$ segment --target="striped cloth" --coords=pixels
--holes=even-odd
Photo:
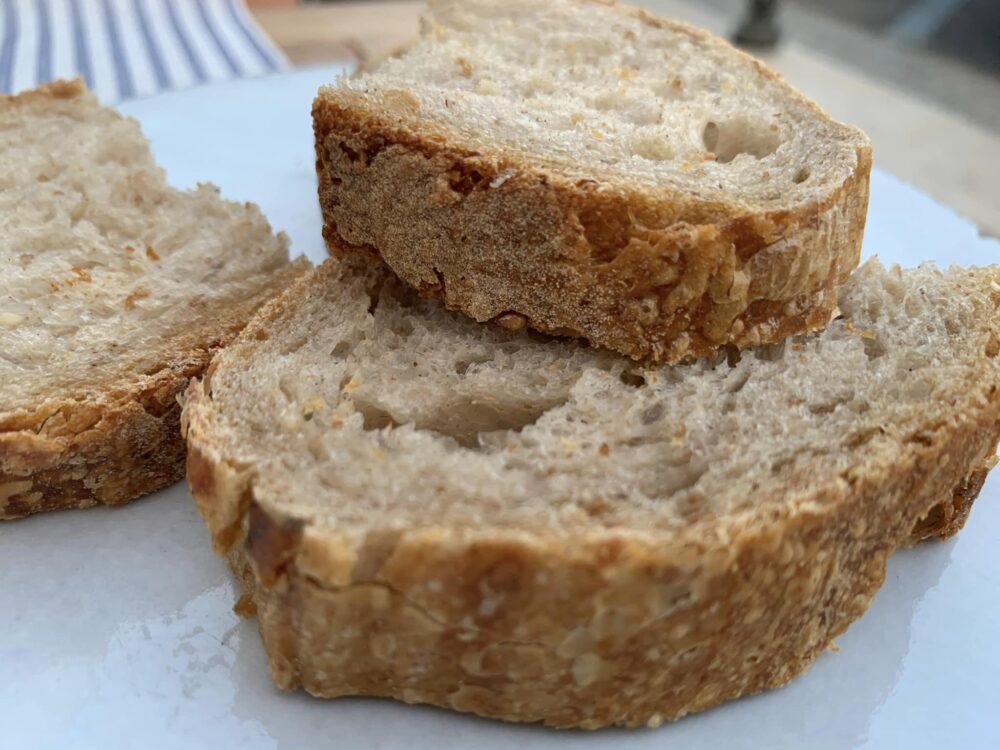
[[[103,102],[109,103],[218,80],[266,74],[290,67],[287,59],[257,26],[241,0],[0,0],[0,93],[11,93],[55,79],[82,76]]]

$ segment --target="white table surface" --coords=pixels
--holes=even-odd
[[[495,748],[712,748],[1000,748],[1000,472],[990,476],[965,530],[954,540],[900,552],[890,561],[887,582],[868,613],[837,641],[841,651],[822,656],[811,670],[785,688],[735,702],[654,730],[552,731],[373,699],[315,700],[303,694],[282,694],[272,687],[254,620],[242,620],[230,611],[238,593],[221,559],[215,557],[185,486],[177,485],[124,508],[61,512],[0,525],[0,748],[136,748],[151,750],[162,748]],[[326,68],[175,93],[130,103],[120,109],[140,120],[173,184],[190,187],[197,179],[215,181],[227,197],[258,202],[275,226],[290,233],[294,250],[318,261],[324,256],[315,190],[309,105],[317,86],[334,78],[335,69]],[[875,172],[864,253],[909,266],[926,259],[975,265],[1000,261],[1000,243],[978,237],[975,228],[945,208],[888,175]]]

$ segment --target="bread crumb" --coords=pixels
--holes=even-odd
[[[85,282],[92,282],[92,278],[90,274],[87,270],[77,267],[73,267],[72,270],[74,274],[76,274],[79,280]]]
[[[850,320],[845,321],[845,330],[849,333],[853,334],[865,339],[873,340],[877,338],[875,332],[869,329],[858,329],[854,327]]]
[[[605,457],[609,455],[610,451],[609,447],[607,443],[601,443],[599,450],[599,454]]]
[[[603,133],[599,130],[595,129],[591,129],[591,134],[595,139],[602,140],[604,137]]]
[[[123,302],[125,310],[133,310],[139,300],[148,298],[150,295],[149,291],[144,288],[140,287],[128,295]]]
[[[461,72],[464,77],[471,77],[473,70],[471,65],[468,60],[462,57],[458,57],[455,61],[456,65],[460,68]]]
[[[587,653],[579,656],[574,660],[571,668],[571,672],[574,682],[581,687],[586,687],[592,684],[598,680],[603,666],[603,661],[600,656],[594,653]]]
[[[233,606],[233,612],[241,617],[254,617],[257,613],[257,608],[255,602],[250,594],[244,593]]]
[[[524,316],[517,313],[507,313],[499,316],[496,321],[499,325],[507,330],[514,331],[519,331],[524,329],[527,324],[527,320]]]
[[[153,247],[149,245],[148,244],[145,251],[146,257],[153,261],[159,261],[160,257],[155,251]]]
[[[494,81],[487,79],[481,79],[476,86],[476,93],[486,96],[497,96],[503,93],[501,89]]]
[[[24,317],[18,314],[9,312],[0,312],[0,327],[12,329],[20,325],[24,321]]]
[[[315,412],[323,410],[328,408],[328,405],[324,399],[319,395],[315,395],[306,401],[302,408],[302,415],[307,421],[311,419]]]

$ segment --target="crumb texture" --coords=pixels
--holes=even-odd
[[[645,367],[606,352],[539,335],[480,326],[419,297],[382,271],[348,271],[331,264],[292,313],[261,327],[267,338],[245,340],[222,356],[210,387],[228,452],[259,467],[258,490],[271,487],[293,514],[318,518],[337,529],[367,528],[373,515],[404,528],[431,517],[473,527],[487,517],[491,525],[570,532],[591,528],[677,529],[727,516],[761,513],[760,497],[774,497],[783,506],[812,502],[813,485],[837,485],[857,462],[897,453],[901,444],[922,439],[928,403],[951,403],[982,392],[983,361],[993,378],[996,362],[983,359],[992,335],[976,321],[995,314],[990,292],[959,278],[960,272],[886,270],[870,262],[840,295],[841,317],[824,332],[724,358],[676,367]],[[970,286],[961,298],[952,292],[957,283]],[[283,479],[291,474],[301,479],[290,486]]]
[[[56,83],[37,91],[0,99],[0,152],[5,167],[0,172],[0,515],[20,515],[43,507],[125,501],[141,491],[143,466],[156,476],[155,485],[178,478],[184,448],[175,434],[179,410],[173,400],[190,375],[201,373],[211,351],[233,336],[260,302],[291,279],[286,237],[274,235],[257,207],[224,201],[210,184],[183,193],[168,186],[137,123],[99,105],[78,83]],[[120,492],[109,489],[121,478]]]
[[[329,251],[381,258],[406,284],[481,322],[583,339],[634,358],[672,363],[713,354],[728,345],[743,349],[823,327],[832,315],[838,289],[858,263],[867,206],[871,151],[867,137],[855,128],[834,121],[770,69],[705,32],[616,4],[589,0],[490,2],[431,2],[420,41],[399,56],[320,90],[313,107],[319,193]]]
[[[624,178],[644,187],[695,190],[702,197],[739,195],[749,204],[797,203],[821,186],[843,182],[857,165],[850,130],[824,118],[775,76],[761,74],[761,65],[707,33],[604,2],[553,0],[542,7],[534,0],[497,3],[486,0],[441,0],[430,3],[421,41],[402,54],[340,84],[370,96],[392,98],[404,90],[415,99],[421,115],[458,129],[471,148],[508,149],[554,162],[584,178],[596,175]]]
[[[285,689],[301,687],[318,696],[381,695],[512,720],[580,727],[656,724],[783,683],[802,671],[866,609],[884,578],[886,557],[903,544],[959,530],[992,462],[1000,427],[1000,269],[888,269],[869,261],[840,291],[840,317],[819,333],[688,365],[650,367],[579,343],[474,323],[417,294],[369,261],[329,261],[264,309],[235,343],[221,353],[207,378],[190,386],[185,410],[189,483],[219,551],[225,552],[253,598],[274,680]]]

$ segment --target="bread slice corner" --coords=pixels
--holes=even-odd
[[[238,333],[257,307],[309,267],[304,260],[289,262],[287,237],[274,234],[256,206],[224,201],[210,184],[184,193],[168,187],[136,122],[99,105],[80,80],[55,82],[17,95],[0,97],[0,152],[5,156],[0,178],[0,520],[48,510],[122,504],[183,477],[184,444],[179,431],[179,397],[191,376],[200,376],[213,353]]]

